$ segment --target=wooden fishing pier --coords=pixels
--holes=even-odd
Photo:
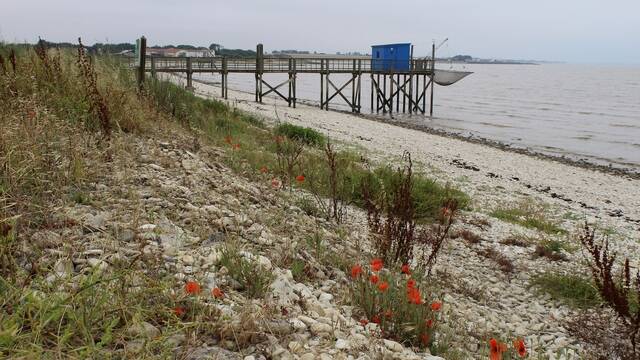
[[[273,93],[295,108],[297,102],[296,91],[298,74],[320,74],[320,109],[329,110],[331,101],[337,97],[342,98],[354,113],[360,113],[362,101],[362,76],[369,76],[371,83],[370,104],[372,111],[392,114],[396,112],[425,114],[427,110],[427,97],[429,97],[429,115],[433,114],[434,61],[430,59],[411,59],[402,60],[374,59],[366,57],[332,57],[308,55],[294,57],[264,56],[262,43],[257,45],[256,58],[205,57],[146,57],[146,40],[141,37],[135,66],[138,71],[138,77],[141,87],[144,81],[145,73],[150,73],[155,78],[158,73],[185,73],[187,89],[193,89],[193,75],[200,73],[221,74],[221,95],[226,99],[228,95],[228,75],[235,73],[250,73],[255,75],[255,101],[262,103],[264,97]],[[288,74],[288,79],[274,85],[267,82],[263,75],[273,73]],[[351,74],[347,81],[336,79],[335,74]]]

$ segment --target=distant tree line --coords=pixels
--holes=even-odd
[[[466,55],[456,55],[451,58],[452,61],[463,62],[467,62],[472,60],[473,59],[472,56]]]

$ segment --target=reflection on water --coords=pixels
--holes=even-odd
[[[467,65],[465,70],[475,72],[458,83],[448,87],[435,87],[434,118],[419,115],[393,114],[404,120],[467,135],[472,135],[552,154],[583,158],[600,163],[611,163],[615,166],[640,168],[640,67],[548,64],[536,65]],[[320,89],[319,74],[298,74],[297,98],[319,105]],[[252,92],[255,88],[254,76],[250,74],[229,74],[229,88]],[[362,77],[362,113],[370,112],[370,82],[367,76]],[[265,74],[265,80],[271,83],[278,83],[286,78],[286,74]],[[336,96],[332,101],[332,108],[349,110],[345,102]],[[351,76],[335,74],[330,77],[334,83],[344,83]],[[219,75],[201,75],[204,80],[219,81]],[[346,92],[350,98],[351,91],[348,87]]]

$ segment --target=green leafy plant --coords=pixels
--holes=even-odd
[[[263,297],[270,284],[272,283],[274,277],[272,273],[267,271],[254,260],[251,260],[241,254],[234,245],[229,245],[221,252],[220,264],[226,268],[233,279],[242,285],[248,297],[259,298]]]
[[[589,308],[594,307],[602,303],[598,290],[593,282],[584,276],[571,274],[564,274],[549,272],[545,272],[532,277],[530,281],[530,285],[536,288],[539,292],[548,294],[553,298],[561,301],[573,307],[580,308]]]
[[[546,208],[541,205],[535,204],[531,202],[522,202],[514,206],[500,207],[492,211],[490,215],[501,220],[520,225],[525,227],[539,230],[545,233],[554,235],[559,234],[565,234],[568,232],[560,227],[558,223],[547,218],[545,214]]]
[[[310,128],[304,127],[299,126],[288,123],[283,123],[275,127],[274,131],[276,135],[284,136],[292,140],[298,141],[310,146],[320,147],[324,145],[326,140],[324,136],[315,130]]]

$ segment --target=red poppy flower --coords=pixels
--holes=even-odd
[[[433,327],[433,321],[432,319],[428,319],[426,322],[426,327],[429,328]]]
[[[173,310],[174,314],[179,317],[180,317],[185,314],[186,310],[182,307],[175,307]]]
[[[370,282],[374,284],[378,283],[379,279],[379,278],[376,274],[370,276]]]
[[[404,274],[410,275],[411,271],[410,273],[410,268],[408,264],[403,264],[401,268],[401,272]]]
[[[439,311],[441,309],[442,303],[436,301],[431,304],[431,309],[434,311]]]
[[[224,141],[226,142],[224,143],[231,144],[232,142],[232,137],[230,136],[225,136]]]
[[[415,288],[416,284],[416,281],[413,279],[409,279],[407,283],[407,288],[410,289]]]
[[[500,342],[493,338],[491,338],[489,342],[490,346],[490,360],[501,360],[502,358],[502,353],[506,351],[506,344]]]
[[[376,324],[380,324],[381,321],[378,315],[373,315],[371,318],[371,322],[375,323]]]
[[[305,180],[305,176],[303,175],[299,175],[296,177],[296,181],[300,183],[304,182]]]
[[[426,333],[422,333],[420,336],[421,341],[424,346],[427,346],[429,343],[430,338],[428,334]]]
[[[527,354],[526,347],[523,339],[516,339],[513,343],[516,350],[521,358],[524,358]]]
[[[212,295],[216,298],[221,298],[225,295],[224,294],[218,287],[216,287],[212,289]]]
[[[275,142],[279,144],[283,142],[284,141],[284,137],[282,136],[276,136],[275,141],[277,141]]]
[[[360,276],[362,272],[362,266],[358,264],[357,264],[353,266],[351,270],[351,277],[355,279],[356,278]]]
[[[365,326],[370,322],[366,319],[362,319],[361,318],[360,323],[362,326]]]
[[[241,146],[240,144],[234,144],[233,147],[234,150],[239,150]]]
[[[386,281],[384,281],[378,285],[378,289],[382,292],[386,291],[388,289],[389,285]]]
[[[274,189],[276,189],[280,187],[280,182],[276,179],[272,179],[272,180],[271,184]]]
[[[268,171],[267,167],[264,166],[260,168],[260,172],[263,173],[267,173]]]
[[[373,271],[380,271],[383,267],[383,260],[378,258],[374,258],[371,262],[371,267]]]
[[[386,312],[385,310],[385,316],[386,318],[390,318],[394,315],[393,314],[391,310],[387,310]]]
[[[415,288],[411,288],[408,290],[408,294],[409,302],[418,305],[422,303],[422,301],[421,296],[419,290]]]
[[[201,288],[199,284],[193,281],[188,281],[185,286],[185,291],[189,294],[198,294],[201,292]]]

